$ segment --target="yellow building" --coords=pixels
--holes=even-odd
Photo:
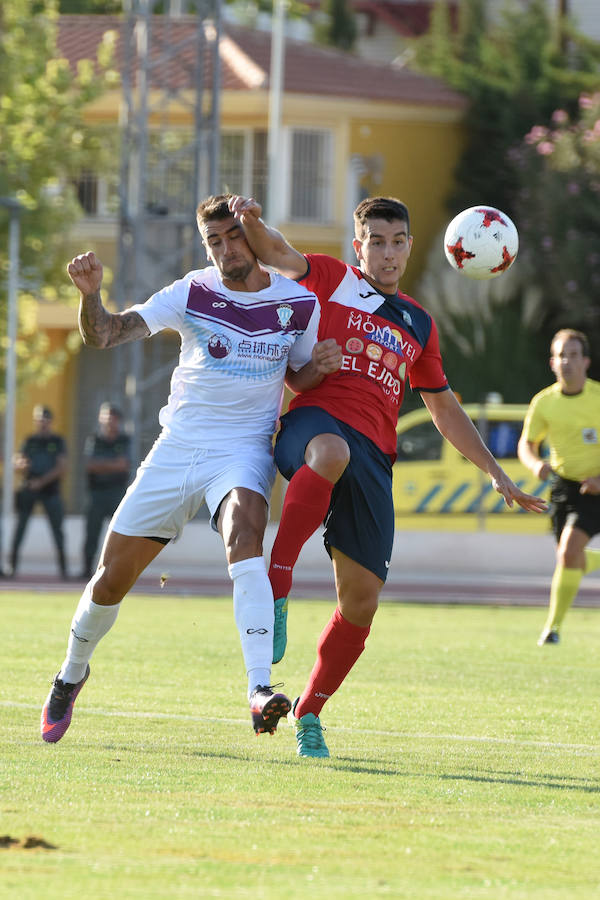
[[[402,286],[409,293],[421,272],[432,242],[449,216],[445,205],[464,138],[465,100],[438,81],[393,64],[374,62],[301,42],[286,41],[282,99],[282,122],[277,191],[277,225],[299,250],[329,253],[353,262],[351,212],[362,197],[379,194],[396,196],[409,205],[414,245],[410,266]],[[221,188],[252,195],[264,202],[267,180],[267,143],[271,34],[226,24],[219,45],[220,67]],[[17,443],[29,429],[32,405],[42,400],[55,408],[57,429],[66,435],[71,447],[71,473],[67,493],[71,511],[80,509],[82,486],[80,451],[85,434],[93,427],[108,363],[97,358],[106,354],[85,349],[48,385],[30,389],[18,405]],[[72,236],[72,253],[94,249],[108,268],[117,268],[118,224],[115,183],[89,173],[82,179],[80,196],[87,213]],[[59,52],[75,67],[80,59],[92,59],[106,30],[117,33],[116,58],[122,62],[120,30],[123,22],[115,16],[61,16],[58,39]],[[75,309],[40,305],[38,324],[49,333],[53,346],[62,344],[69,330],[76,327]],[[122,103],[120,90],[105,94],[87,110],[88,121],[116,128]],[[158,16],[153,22],[154,79],[160,80],[160,48],[168,25],[171,37],[195,26],[188,18],[170,20]],[[166,112],[172,130],[189,128],[190,107],[175,102]],[[179,95],[193,99],[193,84],[178,83]],[[172,77],[186,79],[183,65]],[[166,357],[175,356],[177,347],[172,345]],[[150,96],[157,85],[150,83]]]

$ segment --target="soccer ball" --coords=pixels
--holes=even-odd
[[[507,270],[512,264],[517,256],[519,241],[517,229],[509,217],[499,210],[493,207],[481,205],[469,208],[458,214],[447,227],[444,238],[444,252],[451,266],[462,274],[472,279],[483,280],[495,278]]]

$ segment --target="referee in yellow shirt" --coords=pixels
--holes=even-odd
[[[589,341],[584,333],[571,329],[562,329],[554,335],[551,345],[550,365],[557,382],[536,394],[530,402],[518,448],[518,454],[522,463],[542,480],[551,479],[551,508],[553,529],[557,542],[556,564],[552,580],[548,616],[538,641],[539,646],[558,643],[560,626],[577,593],[582,576],[600,568],[600,551],[587,548],[588,541],[600,530],[600,383],[587,377],[590,360]],[[544,440],[550,446],[549,460],[540,456],[540,445]]]

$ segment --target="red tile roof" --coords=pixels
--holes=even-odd
[[[428,28],[434,5],[434,0],[351,0],[352,9],[356,12],[366,13],[400,35],[406,37],[415,37],[424,34]],[[448,4],[452,20],[456,21],[457,7],[458,3],[451,0]],[[321,4],[321,0],[304,0],[311,8],[318,9]]]
[[[459,108],[465,105],[464,99],[440,81],[388,63],[378,63],[304,42],[286,40],[285,55],[285,92]],[[246,90],[267,89],[269,82],[271,36],[269,32],[254,30],[228,24],[223,27],[220,46],[221,83],[224,90]],[[153,63],[151,79],[153,87],[191,88],[193,76],[195,21],[189,17],[174,19],[158,16],[152,19],[151,59]],[[114,16],[64,15],[59,18],[58,47],[60,55],[68,59],[73,69],[80,59],[94,59],[103,35],[111,29],[119,33],[116,52],[117,65],[123,72],[124,19]],[[163,56],[164,48],[179,45],[176,61]],[[205,60],[205,78],[210,77],[210,58]]]

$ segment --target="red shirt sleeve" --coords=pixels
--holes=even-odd
[[[310,269],[304,278],[298,280],[303,285],[316,294],[320,302],[326,301],[334,292],[346,274],[347,268],[346,264],[336,258],[323,254],[304,254]]]
[[[409,372],[409,381],[412,390],[433,392],[445,390],[449,387],[447,378],[444,372],[439,344],[439,338],[437,328],[433,318],[431,318],[431,329],[429,337],[423,351]]]

